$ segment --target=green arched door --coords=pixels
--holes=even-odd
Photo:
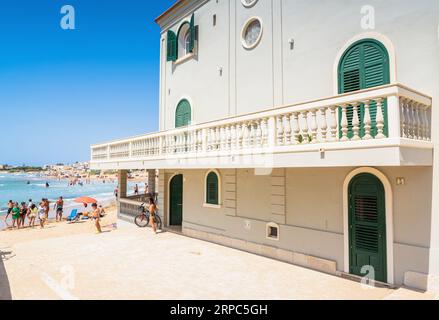
[[[171,179],[170,184],[170,226],[181,226],[183,221],[183,175],[176,175]]]
[[[387,282],[386,228],[385,203],[385,194],[383,185],[377,177],[371,174],[365,173],[354,177],[349,186],[349,221],[350,273],[359,276],[371,276],[369,266],[373,267],[374,276],[376,281]]]
[[[190,103],[186,100],[181,100],[176,109],[175,120],[175,126],[176,128],[183,127],[190,125],[191,121],[192,114],[191,111],[191,107]]]
[[[344,54],[340,60],[338,73],[339,91],[340,94],[352,92],[384,85],[390,83],[390,77],[389,56],[385,47],[378,41],[371,39],[366,39],[357,42],[350,47]],[[370,111],[372,122],[371,135],[375,136],[377,132],[376,123],[376,103],[370,104]],[[352,137],[352,130],[353,108],[347,108],[349,129],[348,138]],[[364,109],[362,105],[359,110],[360,126],[360,136],[364,135],[363,121],[364,117]],[[385,123],[387,124],[387,102],[385,102],[383,108]],[[388,130],[387,125],[384,127],[384,133],[387,137]],[[339,119],[341,120],[341,111]]]

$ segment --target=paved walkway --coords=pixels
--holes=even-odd
[[[364,288],[358,283],[228,248],[170,233],[154,235],[148,230],[135,228],[125,223],[119,223],[119,228],[100,235],[89,233],[46,239],[21,242],[12,245],[8,248],[0,248],[5,254],[4,265],[8,279],[2,278],[1,282],[10,286],[11,296],[15,299],[382,299],[401,298],[422,299],[433,298],[432,295],[418,293],[402,289],[396,291],[382,288]]]

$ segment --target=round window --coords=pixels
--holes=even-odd
[[[242,38],[243,46],[248,49],[251,49],[257,46],[262,36],[262,25],[261,21],[257,18],[251,18],[245,25],[242,32]]]
[[[255,5],[258,0],[241,0],[243,5],[246,7],[250,7],[254,5]]]

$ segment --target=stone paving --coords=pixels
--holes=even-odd
[[[171,233],[154,234],[148,229],[140,229],[120,221],[117,230],[111,230],[99,235],[94,234],[90,228],[86,228],[83,233],[36,240],[29,232],[22,242],[10,243],[6,249],[0,242],[0,248],[5,254],[3,260],[5,271],[0,273],[2,288],[10,288],[10,296],[14,299],[213,299],[404,299],[432,299],[433,295],[404,289],[394,290],[383,288],[364,288],[358,283],[229,248]],[[9,293],[1,292],[0,297],[7,298]],[[72,225],[67,228],[74,228],[78,226]],[[30,230],[36,233],[41,230]]]

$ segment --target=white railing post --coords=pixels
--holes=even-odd
[[[276,145],[276,120],[275,116],[271,116],[268,120],[268,144],[269,148],[274,148]]]
[[[203,128],[205,129],[202,129],[202,152],[205,153],[207,152],[208,148],[208,142],[207,129]]]
[[[352,127],[353,135],[352,140],[355,141],[361,140],[360,135],[360,121],[358,112],[360,104],[356,103],[353,103],[352,108],[353,106],[353,112]]]
[[[342,136],[340,140],[341,141],[347,141],[349,140],[348,135],[348,128],[347,109],[347,105],[343,105],[341,106],[342,112],[342,116],[340,126],[341,124],[341,128]]]
[[[326,110],[327,112],[327,107],[323,107],[321,108],[320,109],[320,118],[321,116],[320,122],[321,136],[322,142],[326,142],[327,140],[328,123],[327,122],[327,115]]]
[[[111,146],[109,144],[107,147],[107,160],[110,160],[111,153],[110,155]]]
[[[317,133],[318,129],[317,118],[317,109],[312,109],[311,112],[311,143],[317,143]]]
[[[399,97],[397,96],[390,96],[388,97],[387,98],[387,109],[388,119],[387,123],[388,135],[389,138],[400,138],[401,136],[401,109],[399,103]]]
[[[336,112],[338,108],[337,106],[332,106],[328,109],[330,109],[330,141],[334,142],[337,141],[338,141],[338,127],[337,112]]]
[[[364,103],[364,117],[363,121],[364,127],[364,135],[363,139],[365,140],[369,140],[373,139],[372,135],[371,134],[372,124],[371,120],[370,107],[370,100],[366,100]]]
[[[384,120],[383,107],[382,109],[383,100],[384,99],[380,98],[376,100],[377,107],[376,105],[376,120],[377,134],[375,138],[378,139],[382,139],[386,137],[384,134],[384,129],[385,125]]]

